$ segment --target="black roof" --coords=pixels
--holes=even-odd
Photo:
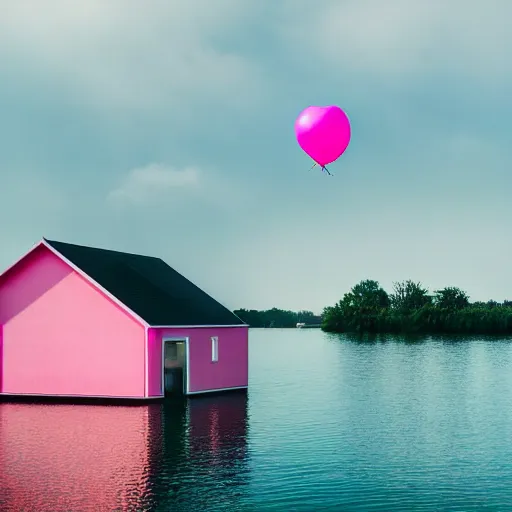
[[[161,326],[244,325],[244,322],[229,310],[176,271],[159,258],[83,246],[49,240],[44,241],[87,275],[150,325]]]

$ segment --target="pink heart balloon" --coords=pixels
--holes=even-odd
[[[349,119],[343,110],[337,106],[327,106],[323,107],[315,106],[310,106],[301,112],[295,123],[295,132],[298,143],[305,153],[309,155],[316,163],[323,167],[339,158],[344,152],[349,144],[351,137],[351,131]]]

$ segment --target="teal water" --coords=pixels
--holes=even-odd
[[[350,337],[326,335],[318,330],[260,330],[250,332],[250,388],[248,394],[236,393],[140,407],[0,404],[0,510],[7,512],[156,511],[212,512],[293,511],[512,511],[512,340],[492,339],[423,338],[412,341],[389,337],[363,343]]]

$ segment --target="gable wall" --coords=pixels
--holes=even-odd
[[[145,366],[144,327],[45,247],[41,245],[0,278],[0,327],[2,334],[0,357],[1,365],[0,392],[8,394],[28,394],[90,396],[141,397],[145,396]]]

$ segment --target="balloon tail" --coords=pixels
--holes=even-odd
[[[333,176],[333,174],[328,170],[326,166],[321,166],[321,170],[322,172],[326,172],[328,175]],[[321,165],[315,162],[311,167],[309,170],[310,171],[316,167],[317,165]]]

